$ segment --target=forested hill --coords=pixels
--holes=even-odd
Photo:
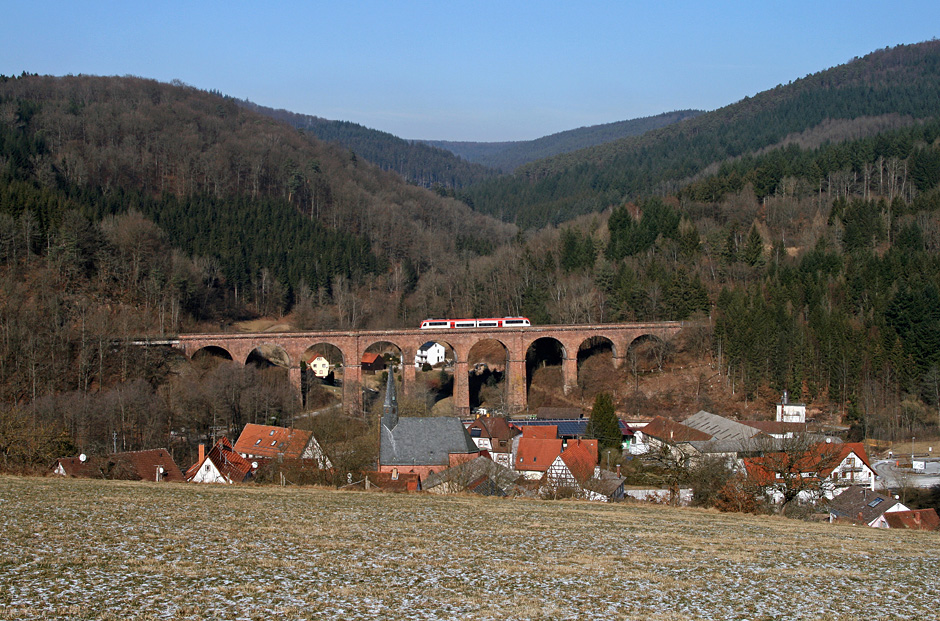
[[[432,246],[459,257],[458,241],[473,253],[513,236],[512,228],[475,213],[461,203],[408,184],[348,152],[235,104],[232,100],[180,84],[171,85],[145,79],[80,76],[59,78],[25,75],[0,82],[0,146],[0,211],[15,220],[30,213],[32,251],[62,224],[65,212],[75,209],[92,222],[135,209],[160,226],[171,242],[186,254],[212,261],[227,287],[242,294],[256,290],[278,291],[280,309],[301,288],[330,291],[337,278],[359,283],[409,260],[409,270],[421,271],[428,258],[424,249]]]
[[[430,145],[448,150],[469,161],[507,172],[511,172],[518,167],[533,161],[614,141],[622,138],[639,135],[702,114],[696,110],[683,110],[664,113],[654,116],[579,128],[557,133],[533,140],[525,141],[486,143],[475,142],[423,141]]]
[[[645,134],[527,164],[516,170],[513,176],[479,183],[468,191],[474,208],[529,228],[563,222],[581,214],[598,211],[645,194],[673,192],[711,167],[733,158],[781,144],[789,137],[807,142],[854,138],[885,129],[884,116],[895,126],[940,115],[940,40],[882,50],[775,88],[720,109]],[[832,123],[839,124],[839,134],[831,135]]]
[[[407,181],[428,188],[436,186],[457,190],[472,183],[498,176],[499,172],[478,163],[471,163],[448,150],[413,141],[408,141],[385,132],[368,128],[348,121],[336,121],[262,106],[246,101],[236,101],[242,106],[311,133],[322,141],[338,144],[386,171],[395,172]]]

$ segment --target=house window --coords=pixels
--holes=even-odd
[[[270,446],[274,446],[278,443],[277,442],[276,440],[272,440]]]
[[[271,430],[269,434],[269,436],[273,436],[275,434],[275,430]]]
[[[850,468],[854,468],[856,464],[855,463],[855,458],[853,457],[847,457],[845,462],[846,466]]]
[[[257,446],[261,443],[261,439],[259,437],[258,441],[257,439],[254,445]]]

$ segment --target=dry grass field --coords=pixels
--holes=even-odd
[[[0,477],[0,619],[593,619],[897,619],[936,618],[940,596],[936,559],[940,558],[940,534],[899,532],[627,504],[620,505],[342,492],[300,488],[233,487]]]

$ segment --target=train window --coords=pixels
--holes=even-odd
[[[516,319],[506,319],[508,320],[504,320],[504,325],[519,325],[524,323],[524,320]]]
[[[498,326],[498,322],[494,321],[482,321],[478,322],[478,327],[496,327]]]
[[[465,322],[455,322],[455,327],[458,328],[471,328],[476,326],[476,322],[474,321],[469,321]]]

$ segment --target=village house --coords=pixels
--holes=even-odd
[[[516,427],[511,425],[505,417],[481,416],[466,424],[467,429],[474,443],[480,451],[487,451],[493,461],[505,467],[512,468],[512,439],[522,432]]]
[[[423,479],[429,475],[477,457],[480,452],[461,421],[454,417],[399,417],[393,372],[390,367],[388,377],[380,431],[380,454],[378,471],[383,472],[404,472],[417,474]]]
[[[330,374],[332,370],[331,366],[327,359],[321,355],[314,354],[305,361],[309,369],[316,378],[327,378]]]
[[[588,500],[606,502],[623,500],[626,494],[625,487],[625,478],[620,475],[619,465],[616,473],[608,470],[600,469],[596,472],[594,477],[586,481],[583,486],[583,497]]]
[[[668,452],[674,459],[682,461],[690,461],[701,456],[701,448],[712,440],[712,435],[671,420],[658,416],[642,428],[634,432],[634,440],[630,448],[630,454],[641,455],[652,453]]]
[[[115,453],[102,457],[88,457],[83,454],[77,457],[66,457],[58,459],[53,468],[53,473],[61,476],[87,478],[104,478],[108,479],[181,482],[185,480],[181,471],[167,450],[162,448],[147,450]]]
[[[776,405],[776,422],[806,424],[806,408],[805,404],[797,403],[789,403],[788,391],[784,390],[782,396],[781,402]]]
[[[744,458],[743,464],[748,476],[754,481],[770,490],[774,501],[779,500],[781,495],[774,488],[786,483],[790,485],[799,484],[806,489],[800,492],[797,498],[806,501],[818,500],[823,497],[832,499],[845,493],[844,489],[861,486],[872,487],[876,476],[870,464],[863,443],[853,443],[815,442],[788,453],[780,452],[767,453],[758,457]]]
[[[384,359],[380,354],[374,353],[364,353],[361,359],[361,368],[363,372],[373,374],[377,371],[383,370],[387,367]]]
[[[416,368],[421,368],[426,364],[432,367],[445,362],[446,350],[442,344],[432,341],[428,341],[419,347],[415,355],[415,360],[414,364]]]
[[[258,463],[241,456],[226,438],[222,436],[207,454],[204,445],[199,444],[199,456],[196,463],[188,469],[185,475],[185,480],[196,483],[222,483],[231,484],[244,482],[253,476],[258,467]]]
[[[332,469],[332,463],[322,450],[314,436],[312,431],[250,423],[245,425],[233,449],[246,459],[313,460],[320,469]]]
[[[598,467],[598,440],[574,440],[567,443],[566,447],[553,461],[546,472],[546,482],[553,487],[567,487],[580,489],[587,481],[594,477]]]
[[[551,466],[560,455],[563,449],[563,441],[557,437],[557,428],[553,427],[525,427],[521,436],[516,439],[513,456],[513,468],[528,480],[539,480],[543,478]]]
[[[441,494],[466,492],[489,496],[505,496],[514,494],[520,478],[519,473],[496,463],[487,457],[481,456],[429,476],[424,480],[422,490]]]
[[[935,531],[940,530],[940,518],[934,508],[925,509],[902,511],[889,512],[884,514],[885,519],[889,528],[896,529],[922,530]]]
[[[846,489],[829,501],[829,523],[840,522],[879,528],[888,528],[889,524],[885,516],[888,513],[909,511],[909,508],[901,503],[889,493],[876,492],[866,487],[855,487]]]

